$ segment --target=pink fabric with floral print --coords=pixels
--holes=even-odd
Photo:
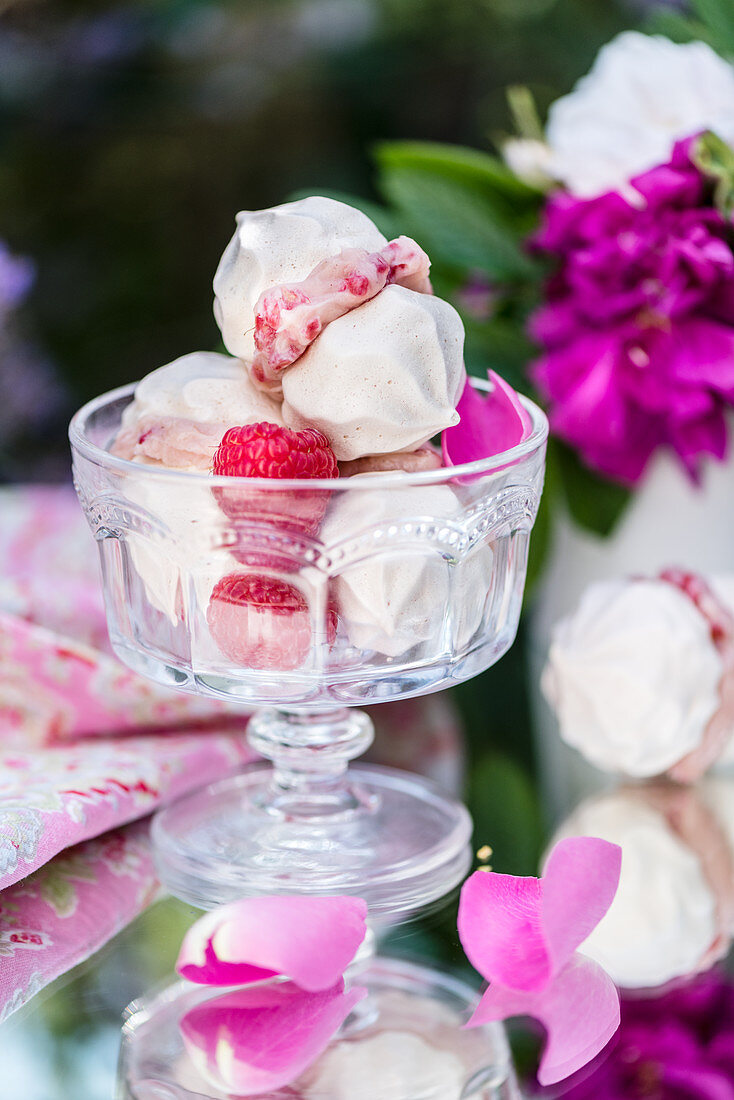
[[[24,881],[4,891],[0,898],[0,1023],[51,981],[91,955],[152,902],[159,892],[148,836],[148,822],[140,822],[79,845],[59,856]]]
[[[0,489],[0,609],[110,653],[102,596],[101,579],[95,546],[72,486],[52,486],[8,487]]]
[[[157,734],[119,738],[94,738],[69,745],[21,748],[17,739],[0,750],[0,890],[25,877],[62,850],[119,825],[147,815],[163,803],[201,785],[222,777],[252,758],[243,733],[211,732]]]
[[[64,849],[150,813],[161,804],[200,785],[218,779],[252,757],[244,739],[245,721],[220,704],[158,687],[126,669],[109,651],[94,543],[70,486],[0,489],[0,890],[31,874]]]
[[[10,733],[21,732],[36,743],[54,743],[61,739],[150,728],[166,728],[215,720],[242,709],[158,686],[127,669],[112,655],[107,633],[96,548],[71,486],[35,486],[0,490],[0,743]]]
[[[163,688],[132,672],[115,657],[65,635],[58,634],[0,610],[0,745],[18,732],[30,743],[49,745],[92,735],[123,733],[138,730],[168,729],[196,724],[220,722],[239,708],[227,708],[214,701]]]

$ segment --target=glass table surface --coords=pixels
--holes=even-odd
[[[539,857],[555,835],[600,835],[623,844],[625,874],[611,915],[597,935],[591,952],[623,988],[623,1028],[600,1069],[567,1092],[579,1100],[606,1085],[614,1096],[662,1098],[679,1096],[665,1075],[682,1075],[691,1091],[679,1095],[722,1097],[734,1095],[734,987],[729,987],[726,965],[734,920],[734,776],[718,771],[688,789],[662,781],[623,784],[579,766],[557,742],[551,760],[547,744],[539,765],[532,766],[531,722],[509,729],[519,710],[516,691],[523,675],[517,656],[459,692],[374,709],[378,734],[372,760],[418,769],[454,792],[465,794],[475,819],[474,848],[498,870],[527,874],[536,872]],[[49,984],[5,1019],[0,1029],[3,1100],[107,1100],[115,1096],[123,1012],[128,1004],[170,983],[181,938],[199,911],[173,898],[161,896],[94,954]],[[463,957],[456,932],[457,892],[432,908],[391,929],[381,937],[381,953],[445,969],[479,988],[480,982]],[[535,1095],[534,1075],[541,1033],[527,1022],[511,1022],[508,1028],[524,1095]],[[493,692],[498,701],[515,699],[496,724],[500,735],[488,739],[477,716]],[[662,1049],[658,1040],[662,1033],[671,1035],[675,1053]],[[566,777],[564,794],[551,776],[554,770]],[[707,1081],[730,1091],[706,1092]],[[567,1094],[562,1085],[552,1095]]]

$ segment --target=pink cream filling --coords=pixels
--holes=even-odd
[[[659,579],[671,584],[688,597],[708,624],[712,641],[722,658],[723,672],[719,688],[720,705],[707,723],[699,746],[690,752],[669,770],[669,775],[678,782],[690,783],[700,778],[719,758],[726,747],[734,730],[734,617],[701,575],[678,569],[670,568],[660,572]]]
[[[401,235],[380,251],[372,253],[359,249],[348,249],[323,261],[302,281],[276,286],[263,292],[256,304],[254,341],[257,351],[251,367],[252,380],[265,391],[274,392],[280,391],[280,374],[304,353],[326,325],[373,298],[388,284],[397,284],[421,293],[433,293],[429,277],[430,262],[426,253],[410,238]]]

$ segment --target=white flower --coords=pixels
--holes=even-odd
[[[579,950],[599,963],[618,985],[627,988],[655,987],[676,978],[698,972],[709,958],[710,949],[717,936],[717,900],[697,851],[675,832],[666,818],[663,797],[661,806],[643,789],[621,789],[601,795],[581,804],[564,823],[553,841],[569,836],[592,835],[620,845],[623,851],[620,884],[610,909]],[[711,838],[704,834],[695,838],[704,851]]]
[[[535,138],[508,138],[502,146],[502,154],[506,163],[513,173],[529,185],[543,190],[549,187],[553,180],[553,175],[551,167],[551,148],[544,142]]]
[[[676,44],[663,37],[625,31],[601,50],[589,74],[580,80],[572,92],[555,102],[550,109],[547,131],[551,174],[579,197],[591,197],[613,189],[623,189],[631,178],[657,165],[667,162],[676,141],[710,128],[729,144],[734,145],[734,69],[704,43]]]
[[[615,580],[592,585],[586,592],[577,611],[555,627],[541,687],[557,714],[562,738],[601,769],[643,778],[663,773],[700,745],[708,722],[720,705],[719,687],[724,663],[712,640],[706,620],[686,595],[667,582],[655,580]]]

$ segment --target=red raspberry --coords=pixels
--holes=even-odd
[[[318,530],[328,503],[329,492],[324,490],[244,489],[238,485],[231,489],[218,487],[214,491],[220,507],[233,522],[237,535],[237,543],[230,548],[234,557],[243,564],[292,571],[299,566],[287,556],[273,550],[268,528],[274,528],[277,535],[314,535]],[[246,477],[310,479],[317,478],[331,479],[339,476],[336,459],[325,436],[312,428],[299,432],[266,422],[230,428],[224,435],[214,457],[213,472],[219,475]]]
[[[295,669],[304,663],[312,643],[311,619],[307,602],[302,592],[295,586],[278,577],[247,573],[226,575],[214,587],[207,612],[207,620],[212,636],[222,653],[241,667],[254,669],[287,671]],[[327,610],[326,640],[330,646],[336,638],[337,616],[332,607]]]
[[[296,431],[266,422],[230,428],[223,437],[214,457],[213,474],[244,477],[291,478],[332,478],[338,476],[337,461],[326,437],[315,429]]]

